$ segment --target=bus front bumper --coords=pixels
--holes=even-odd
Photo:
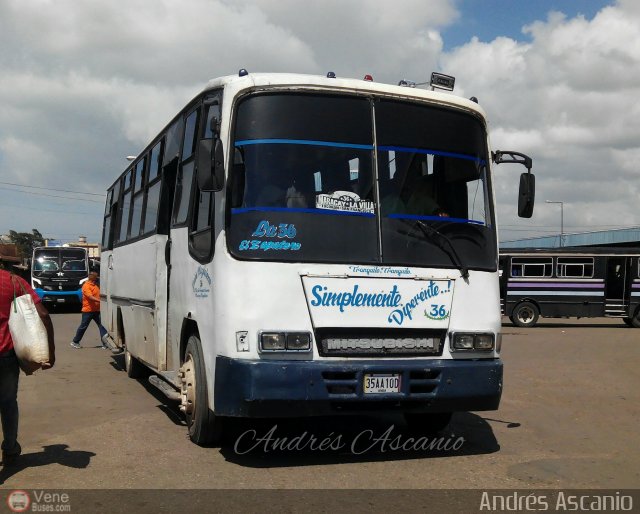
[[[348,362],[272,360],[244,360],[218,356],[216,362],[215,387],[215,414],[222,416],[249,417],[290,417],[315,415],[346,414],[358,411],[444,412],[494,410],[498,408],[502,391],[503,366],[500,359],[475,360],[361,360]],[[365,374],[398,374],[400,378],[400,392],[367,394],[363,391]]]
[[[34,289],[43,302],[64,303],[77,303],[82,302],[82,294],[81,290],[73,291],[52,291],[46,290],[39,288]]]

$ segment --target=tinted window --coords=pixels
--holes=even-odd
[[[487,169],[486,136],[483,124],[472,115],[454,109],[385,99],[375,102],[376,130],[378,149],[378,165],[383,261],[389,264],[449,267],[456,262],[471,268],[492,269],[496,268],[495,234],[492,228],[492,215],[489,209],[490,187]]]
[[[162,165],[162,153],[161,155],[162,144],[160,141],[152,150],[150,156],[149,170],[149,174],[148,181],[151,182],[160,174],[160,170]]]
[[[138,162],[135,168],[135,190],[136,192],[140,190],[144,184],[145,166],[146,158]]]
[[[266,94],[247,98],[238,105],[232,181],[232,209],[229,234],[229,248],[237,257],[276,260],[355,262],[374,262],[379,257],[372,173],[373,137],[370,101],[365,98],[323,95],[289,94]]]
[[[568,257],[557,257],[557,277],[584,277],[586,278],[593,277],[594,265],[594,258],[586,258],[578,257],[574,258]]]
[[[122,242],[127,238],[130,207],[131,192],[127,192],[123,198],[123,205],[121,211],[120,223],[120,227],[118,241]]]
[[[194,162],[192,161],[182,167],[178,175],[177,186],[176,184],[174,215],[174,224],[181,224],[186,222],[187,218],[191,189],[194,172]]]
[[[552,258],[522,257],[513,257],[511,263],[511,277],[548,277],[552,276]]]
[[[158,207],[161,183],[158,182],[149,188],[148,192],[144,222],[144,234],[152,231],[156,228],[156,224],[158,213]]]
[[[141,225],[142,213],[144,196],[141,192],[134,197],[133,204],[133,208],[131,217],[131,221],[130,236],[128,237],[134,238],[141,234]]]
[[[195,140],[197,124],[197,117],[198,111],[196,110],[191,113],[186,119],[185,132],[183,144],[182,156],[182,160],[189,158],[193,154],[195,147]]]

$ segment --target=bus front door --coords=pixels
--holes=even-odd
[[[605,288],[605,315],[612,316],[617,316],[624,315],[628,302],[628,288],[627,279],[630,275],[630,271],[631,259],[627,257],[608,257],[607,264]]]

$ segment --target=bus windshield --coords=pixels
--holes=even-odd
[[[231,212],[227,226],[229,249],[236,258],[306,262],[341,262],[442,267],[459,267],[495,270],[497,259],[487,160],[485,127],[476,117],[458,110],[384,98],[292,93],[250,95],[240,102],[236,111],[234,138],[235,156],[231,179]]]
[[[86,251],[82,249],[64,248],[48,248],[46,249],[38,249],[34,251],[33,262],[33,270],[34,274],[50,272],[66,271],[87,272],[86,259]]]

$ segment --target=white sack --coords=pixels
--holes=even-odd
[[[44,363],[49,363],[49,347],[46,329],[37,312],[36,307],[30,294],[26,294],[16,298],[12,304],[9,321],[9,327],[14,346],[14,350],[23,370],[27,373],[40,369]]]

